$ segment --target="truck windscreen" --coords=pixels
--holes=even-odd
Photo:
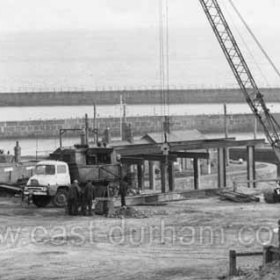
[[[35,170],[35,174],[40,175],[54,175],[55,173],[55,166],[53,165],[37,165]]]

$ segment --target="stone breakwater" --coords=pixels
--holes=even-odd
[[[58,91],[42,92],[17,92],[13,93],[9,92],[5,93],[5,92],[0,93],[0,106],[53,106],[76,105],[88,105],[92,104],[103,105],[112,105],[120,103],[120,97],[125,98],[127,104],[158,104],[162,102],[163,98],[163,93],[161,90],[153,89],[144,89],[142,90],[128,89],[122,90],[106,90],[84,91]],[[173,104],[222,103],[243,103],[244,99],[242,94],[239,89],[223,89],[170,89],[168,93],[168,103]],[[279,88],[265,88],[260,89],[265,98],[266,102],[280,102]]]
[[[27,121],[20,121],[0,122],[0,139],[25,138],[57,137],[61,128],[84,128],[84,119],[80,119],[43,120]],[[170,117],[171,127],[172,130],[181,130],[196,129],[204,133],[220,133],[224,131],[224,115],[198,115],[196,116],[176,116]],[[158,132],[162,131],[162,127],[163,117],[157,116],[151,116],[147,117],[128,117],[126,121],[132,124],[133,135],[138,136],[151,132]],[[228,115],[228,128],[229,132],[244,132],[248,133],[253,132],[254,126],[254,116],[251,114],[242,114],[238,115]],[[120,118],[98,118],[97,122],[100,133],[102,133],[106,128],[110,128],[112,137],[118,137],[120,134]],[[280,114],[275,114],[276,121],[280,122]],[[89,127],[93,127],[93,120],[89,118]],[[66,135],[73,136],[70,133]],[[260,127],[258,131],[262,131]]]

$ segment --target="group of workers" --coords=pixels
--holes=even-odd
[[[67,201],[67,213],[70,215],[76,215],[80,214],[85,215],[92,215],[92,201],[94,198],[94,187],[90,181],[89,180],[85,186],[80,186],[78,182],[78,180],[74,180],[70,187],[69,186]]]
[[[85,216],[87,215],[92,216],[92,203],[96,196],[96,191],[94,186],[89,179],[85,185],[80,187],[78,180],[74,180],[70,187],[69,186],[67,201],[67,215],[76,215],[80,214]],[[129,177],[125,176],[120,182],[119,190],[119,194],[121,197],[121,206],[126,208],[126,202],[125,198],[127,193],[129,184],[128,182],[128,178]]]

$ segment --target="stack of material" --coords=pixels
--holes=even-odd
[[[110,215],[114,213],[114,203],[113,201],[108,199],[109,200],[104,199],[102,200],[97,200],[96,204],[95,205],[95,214],[100,215]]]
[[[140,218],[138,219],[148,218],[148,215],[143,212],[136,209],[132,207],[117,207],[114,212],[112,212],[106,217],[113,218]]]
[[[227,190],[223,190],[216,193],[219,195],[222,200],[229,200],[235,202],[243,203],[252,202],[259,202],[260,200],[259,198],[254,195],[249,194],[245,194],[237,192]]]
[[[22,190],[23,189],[19,186],[8,184],[1,184],[0,187],[0,196],[12,196],[16,194],[20,194]]]

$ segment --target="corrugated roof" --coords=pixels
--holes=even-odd
[[[167,141],[170,142],[193,141],[194,140],[204,140],[208,138],[200,132],[198,130],[194,129],[195,130],[172,131],[172,132],[167,134]],[[144,139],[150,142],[151,143],[160,143],[164,142],[164,136],[162,132],[155,132],[153,133],[149,133],[143,136],[142,139]]]

